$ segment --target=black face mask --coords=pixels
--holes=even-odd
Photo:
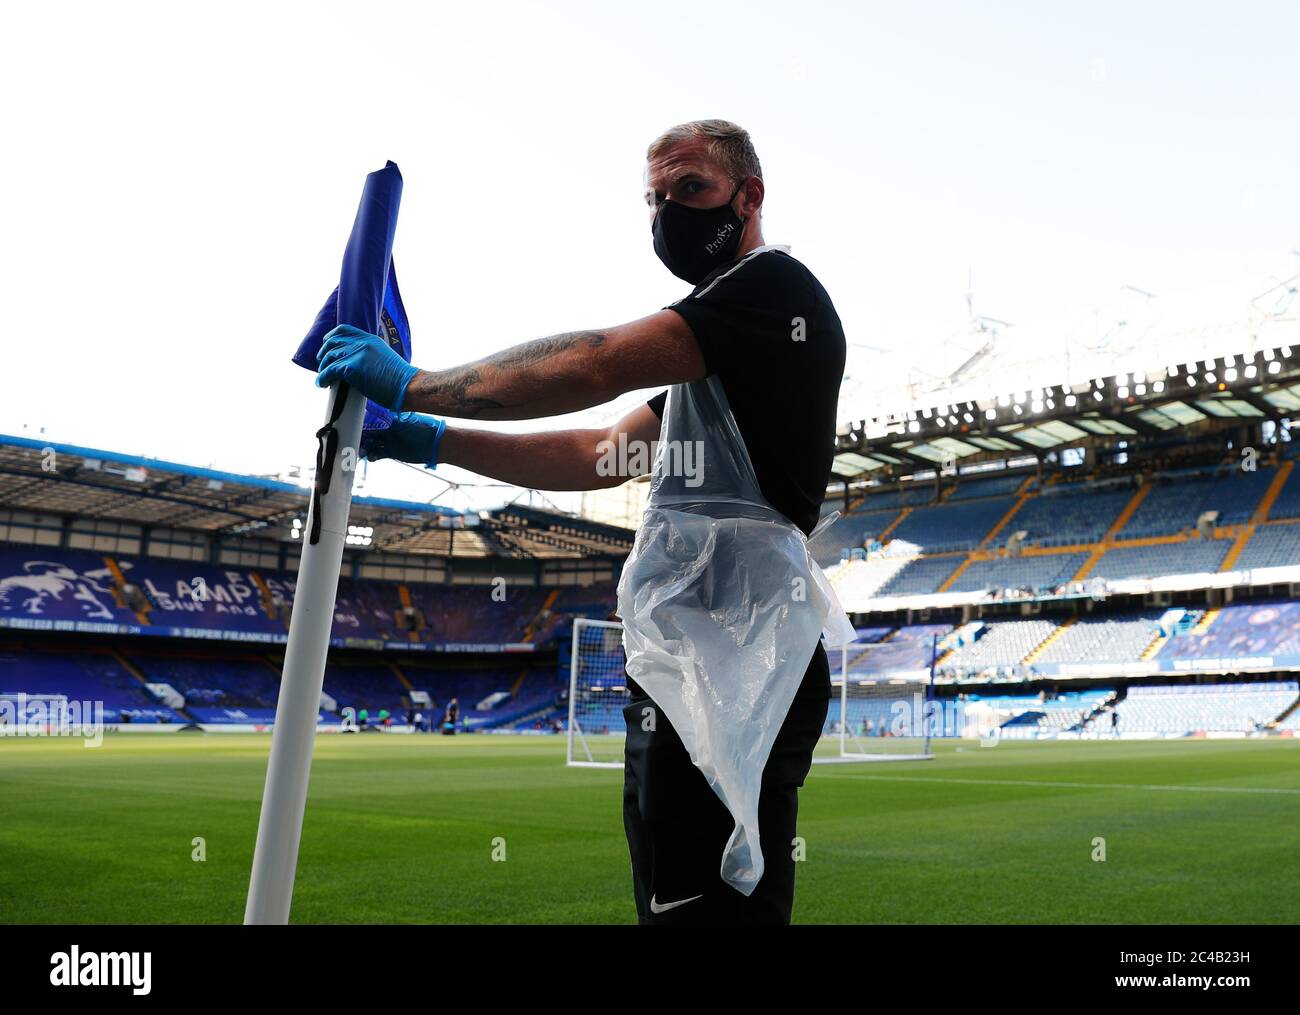
[[[717,267],[733,259],[738,248],[745,223],[730,206],[743,184],[738,185],[728,202],[716,208],[704,209],[692,208],[673,201],[663,201],[651,225],[655,252],[667,268],[676,276],[696,286]]]

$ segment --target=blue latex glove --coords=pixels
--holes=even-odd
[[[318,387],[329,387],[342,380],[364,394],[368,399],[396,412],[400,410],[409,381],[419,372],[418,368],[408,363],[381,338],[349,325],[338,325],[326,335],[317,356],[318,372],[316,383]]]
[[[388,429],[363,431],[360,443],[360,457],[373,461],[384,458],[390,458],[434,468],[438,465],[438,451],[446,424],[444,420],[428,415],[409,412],[397,415]]]

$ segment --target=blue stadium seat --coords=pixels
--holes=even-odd
[[[1300,524],[1283,524],[1260,525],[1246,544],[1234,565],[1234,570],[1244,570],[1300,564]]]
[[[1200,470],[1155,477],[1154,486],[1115,538],[1123,540],[1178,533],[1195,528],[1200,515],[1207,511],[1218,511],[1218,525],[1240,524],[1249,520],[1275,475],[1273,468],[1262,468],[1252,472],[1244,472],[1238,466],[1209,471]]]
[[[1026,501],[1002,530],[1003,538],[1022,530],[1027,532],[1032,544],[1045,547],[1095,542],[1101,538],[1133,496],[1133,490],[1128,488],[1098,490],[1086,484],[1055,485]]]
[[[1005,475],[986,478],[961,478],[956,489],[947,498],[945,503],[994,496],[1005,496],[1015,493],[1025,480],[1025,473],[1015,475]]]
[[[1112,580],[1163,575],[1213,573],[1217,571],[1232,544],[1231,540],[1197,539],[1182,542],[1131,547],[1120,546],[1109,549],[1101,557],[1090,573],[1090,577],[1097,576]]]
[[[1269,511],[1269,520],[1300,518],[1300,468],[1293,467],[1291,472],[1284,483]],[[1292,448],[1300,448],[1300,442],[1292,442],[1285,446],[1288,451]],[[1296,453],[1292,453],[1289,457],[1296,458]]]
[[[880,589],[879,596],[894,596],[917,595],[934,593],[964,559],[960,554],[940,557],[917,557],[894,576]]]
[[[974,562],[963,571],[950,588],[954,592],[1024,587],[1035,588],[1048,588],[1058,586],[1070,580],[1088,558],[1089,554],[1085,552],[1026,555]]]
[[[915,508],[891,533],[891,540],[902,540],[930,553],[974,549],[1015,503],[1015,497],[1003,496],[972,501]]]

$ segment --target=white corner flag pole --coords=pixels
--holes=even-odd
[[[312,501],[305,530],[290,626],[244,920],[245,924],[287,924],[295,877],[328,648],[346,533],[356,458],[367,399],[360,392],[345,388],[342,397],[346,399],[336,425],[339,443],[330,472],[328,491]],[[313,545],[306,541],[319,512],[319,540]],[[331,411],[340,394],[338,386],[331,390]]]
[[[316,475],[303,541],[244,920],[245,924],[286,924],[289,918],[324,677],[351,502],[351,493],[367,402],[362,393],[341,382],[332,388],[325,427],[319,430]],[[391,251],[402,187],[401,174],[390,160],[382,170],[369,174],[344,256],[339,286],[321,314],[379,335],[391,268]],[[293,361],[315,368],[314,349],[304,364],[301,349]]]

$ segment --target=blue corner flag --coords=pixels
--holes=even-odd
[[[391,424],[391,413],[367,403],[342,380],[332,386],[326,424],[315,432],[318,443],[315,474],[281,679],[245,913],[245,924],[286,924],[289,917],[326,664],[355,473],[341,449],[358,447],[363,425],[381,429]],[[410,353],[408,324],[393,273],[391,253],[403,182],[397,166],[389,161],[384,168],[368,175],[344,256],[338,283],[292,361],[315,372],[317,352],[326,333],[342,323],[384,337],[409,360]]]
[[[391,250],[402,186],[402,177],[395,163],[388,161],[384,169],[368,175],[352,234],[345,252],[339,283],[325,303],[292,359],[294,363],[316,373],[317,354],[326,334],[339,324],[348,324],[381,337],[408,362],[412,359],[409,323],[401,298],[391,257]],[[368,401],[363,426],[367,430],[382,430],[392,425],[393,413],[381,406]],[[377,289],[378,279],[387,279],[381,296]]]

